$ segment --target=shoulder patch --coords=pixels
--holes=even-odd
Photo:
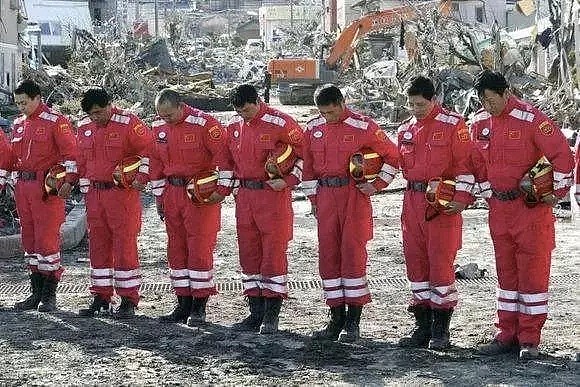
[[[92,121],[88,116],[80,120],[77,124],[77,125],[80,129],[81,126],[87,125],[93,122]]]
[[[156,119],[158,120],[153,121],[152,126],[152,128],[154,128],[162,126],[166,124],[166,121],[161,119]]]
[[[111,117],[111,121],[112,121],[124,124],[126,125],[129,124],[130,120],[130,116],[118,114],[113,114]]]
[[[53,122],[56,122],[58,119],[58,115],[44,111],[39,114],[39,118]]]
[[[365,130],[368,128],[369,123],[365,121],[357,119],[353,117],[349,117],[344,120],[344,123],[350,126]]]
[[[133,130],[137,135],[142,136],[145,134],[146,130],[145,126],[143,124],[139,123],[133,127]]]
[[[531,122],[534,120],[535,116],[532,112],[525,111],[518,109],[514,109],[508,114],[511,116],[517,119],[524,121]]]
[[[546,136],[551,136],[554,132],[554,127],[549,120],[546,120],[541,123],[540,123],[538,127],[541,133]]]
[[[455,116],[441,113],[438,113],[436,117],[435,116],[435,120],[453,125],[457,125],[458,121],[459,123],[459,118]]]
[[[307,122],[307,129],[311,129],[318,126],[322,125],[326,123],[326,119],[324,117],[320,116],[319,116],[315,118],[314,118]]]
[[[276,116],[266,113],[261,118],[262,121],[274,124],[275,125],[282,127],[284,127],[286,123],[285,119],[279,116]]]
[[[192,115],[188,115],[185,120],[185,122],[195,125],[204,126],[207,122],[207,120],[205,118],[197,116]]]
[[[211,140],[218,141],[222,139],[224,132],[223,128],[222,127],[218,125],[213,125],[208,131],[209,137]]]

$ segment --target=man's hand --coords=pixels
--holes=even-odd
[[[282,179],[280,178],[276,178],[278,179],[273,179],[266,181],[266,185],[267,184],[275,191],[280,191],[284,190],[288,186],[286,182]]]
[[[377,192],[377,190],[372,183],[368,182],[364,182],[366,183],[360,183],[355,186],[364,194],[368,196],[370,196]]]
[[[132,184],[132,188],[138,191],[143,191],[145,189],[145,185],[136,179],[135,179]]]
[[[58,196],[61,198],[66,199],[68,198],[72,190],[72,186],[70,183],[66,182],[64,182],[58,192]]]
[[[542,202],[551,206],[555,206],[558,202],[558,198],[553,194],[551,194],[544,196],[541,200]]]
[[[206,201],[207,204],[216,204],[222,202],[225,198],[224,196],[220,194],[216,191],[214,191]]]
[[[317,208],[316,204],[312,204],[311,202],[311,212],[314,217],[317,218]]]
[[[156,205],[157,213],[159,216],[161,221],[164,221],[165,218],[164,213],[164,209],[163,202],[162,198],[158,197],[160,198],[156,198]]]
[[[467,204],[459,202],[453,201],[452,201],[448,203],[446,208],[443,212],[447,215],[451,215],[461,213],[467,206]]]

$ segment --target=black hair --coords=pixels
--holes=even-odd
[[[431,100],[435,94],[435,88],[433,82],[428,78],[424,76],[417,76],[411,79],[410,84],[407,89],[407,96],[421,96],[427,100]]]
[[[155,101],[155,105],[168,104],[173,107],[178,107],[183,101],[182,97],[177,91],[167,88],[160,91],[157,95]]]
[[[490,70],[482,70],[476,77],[474,81],[474,87],[479,95],[482,95],[486,89],[494,92],[500,95],[503,95],[505,91],[510,87],[505,78],[501,73]]]
[[[231,96],[230,101],[233,106],[237,108],[241,108],[247,103],[254,104],[258,104],[258,94],[256,89],[253,85],[247,84],[243,84],[236,87],[233,92]]]
[[[110,104],[111,100],[108,94],[105,89],[101,88],[91,88],[84,93],[81,102],[81,107],[84,112],[87,113],[96,106],[101,107],[105,107]]]
[[[31,99],[36,97],[37,96],[41,95],[41,91],[39,85],[35,82],[31,80],[23,80],[23,81],[18,84],[18,85],[14,90],[14,94],[25,94]]]
[[[326,84],[317,88],[314,94],[314,101],[317,106],[339,105],[344,102],[344,97],[342,93],[338,87],[332,84]]]

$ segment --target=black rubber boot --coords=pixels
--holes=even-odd
[[[98,295],[95,295],[92,302],[88,308],[84,308],[79,310],[79,316],[84,317],[93,317],[97,314],[104,314],[108,313],[110,305],[108,301],[105,300]]]
[[[359,326],[362,313],[363,306],[348,305],[348,308],[346,316],[346,320],[344,328],[344,331],[340,333],[338,340],[340,342],[350,342],[350,343],[358,341],[360,338],[360,330]]]
[[[31,290],[32,294],[22,301],[15,303],[14,309],[18,311],[36,310],[40,302],[43,288],[44,278],[40,273],[31,273],[30,276]]]
[[[429,349],[440,350],[447,349],[450,345],[450,335],[449,328],[452,312],[453,314],[453,309],[433,309],[433,320],[431,332],[431,338],[429,342]]]
[[[409,336],[401,338],[398,343],[398,345],[403,347],[426,348],[428,345],[431,338],[432,315],[432,311],[430,307],[426,305],[417,305],[413,306],[409,306],[408,311],[412,312],[415,318],[415,327]]]
[[[129,299],[125,297],[121,297],[121,303],[118,310],[117,311],[113,313],[114,318],[119,319],[132,319],[135,315],[135,304],[132,303]]]
[[[56,303],[56,292],[59,281],[53,277],[44,277],[44,279],[41,296],[41,300],[38,306],[37,310],[40,312],[51,312],[57,310]]]
[[[346,309],[345,304],[337,307],[330,307],[330,319],[323,328],[313,332],[312,336],[312,340],[331,341],[336,341],[338,338],[340,333],[344,327],[346,318]]]
[[[188,317],[191,312],[193,297],[189,296],[177,296],[177,304],[173,311],[169,314],[163,315],[158,318],[160,322],[165,323],[185,323]]]
[[[249,296],[248,299],[249,307],[250,311],[250,315],[240,322],[233,324],[232,327],[234,330],[245,331],[251,331],[258,332],[261,324],[264,317],[265,305],[265,301],[264,297]]]
[[[200,325],[205,324],[206,320],[206,308],[207,302],[209,297],[205,297],[201,298],[194,298],[189,317],[187,319],[187,325],[191,327]]]
[[[278,332],[279,315],[283,301],[282,298],[265,298],[265,310],[259,333],[262,334],[272,334]]]

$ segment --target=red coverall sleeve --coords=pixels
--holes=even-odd
[[[575,197],[576,201],[580,206],[580,136],[578,136],[577,139],[576,152],[575,156],[576,160],[575,183]]]
[[[303,175],[303,148],[304,132],[297,122],[293,119],[289,118],[284,127],[284,131],[280,140],[284,143],[290,144],[293,148],[297,156],[294,166],[290,174],[284,177],[284,180],[289,187],[297,186],[302,181]]]
[[[212,156],[212,162],[218,167],[218,187],[217,191],[221,196],[226,196],[230,193],[233,180],[233,164],[229,155],[227,144],[228,139],[226,130],[224,128],[216,119],[209,115],[205,115],[206,121],[206,132],[204,138],[205,147],[208,149]]]
[[[149,176],[151,184],[152,192],[155,197],[161,197],[163,193],[166,184],[164,170],[164,166],[162,160],[160,156],[158,140],[157,140],[159,133],[162,129],[158,128],[152,131],[153,138],[153,142],[149,149],[147,154],[149,158]]]
[[[78,148],[77,139],[72,129],[70,121],[65,116],[59,116],[52,133],[54,141],[66,169],[66,174],[65,181],[71,184],[75,184],[78,179],[78,170],[77,161],[79,153]]]
[[[474,198],[472,194],[475,182],[475,178],[470,167],[470,157],[474,147],[473,143],[470,139],[470,135],[464,120],[461,118],[455,127],[451,142],[452,152],[452,164],[450,170],[447,174],[455,179],[456,183],[456,190],[454,200],[461,203],[468,204],[473,203]]]
[[[140,167],[136,176],[136,180],[145,185],[149,180],[149,172],[150,162],[149,155],[153,146],[153,133],[140,119],[134,116],[130,120],[127,138],[128,140],[128,150],[131,155],[142,155]]]
[[[388,138],[386,134],[375,122],[371,121],[367,133],[365,147],[369,147],[383,157],[383,165],[378,176],[372,183],[376,190],[379,191],[387,187],[392,182],[398,171],[399,167],[399,153],[396,145]]]
[[[534,143],[553,166],[554,182],[554,194],[558,197],[564,197],[568,192],[572,184],[572,176],[574,165],[574,159],[566,138],[562,132],[549,118],[539,111],[531,125],[534,125]]]
[[[316,197],[318,181],[314,174],[313,162],[313,158],[311,150],[311,129],[308,127],[304,133],[303,140],[302,154],[303,158],[303,174],[302,189],[305,195],[308,197],[312,204],[316,205]]]

